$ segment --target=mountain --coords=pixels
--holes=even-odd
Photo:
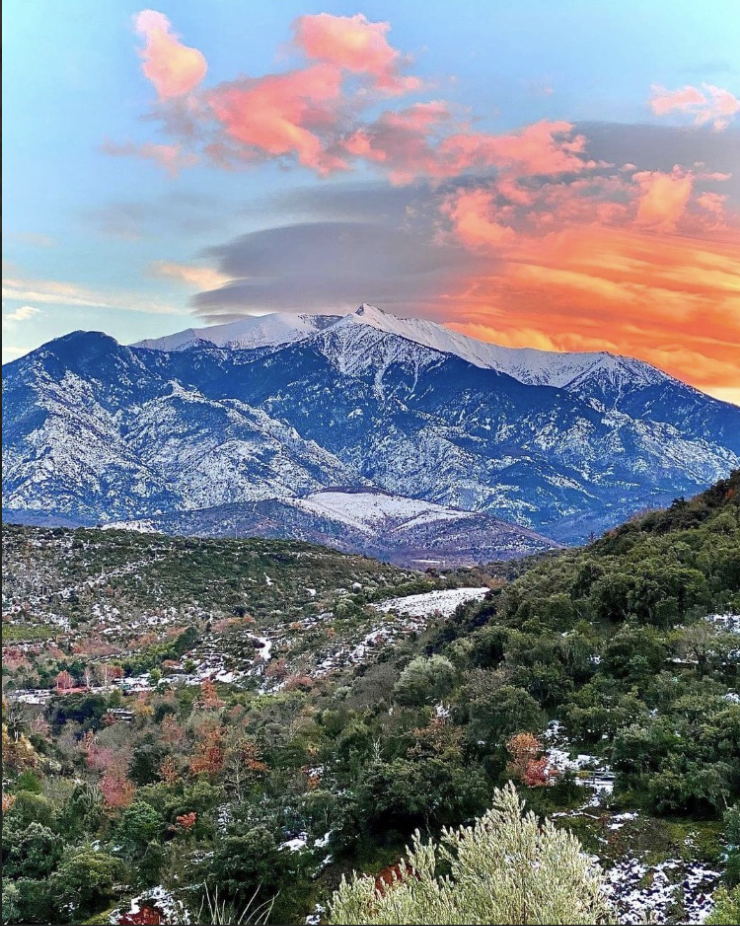
[[[381,559],[399,566],[423,570],[430,568],[451,568],[514,558],[554,548],[556,543],[530,530],[498,519],[483,512],[462,511],[419,500],[393,495],[372,489],[342,490],[335,489],[312,494],[303,498],[272,499],[177,512],[168,515],[132,521],[112,522],[107,527],[169,534],[220,537],[255,536],[269,538],[290,538]]]
[[[566,354],[513,350],[479,342],[423,320],[397,318],[366,305],[347,316],[262,316],[126,347],[103,334],[77,331],[3,367],[3,503],[6,519],[44,523],[147,522],[156,529],[218,534],[227,529],[325,542],[405,563],[427,559],[459,562],[542,549],[548,536],[559,542],[578,541],[644,509],[702,489],[740,465],[740,409],[708,397],[645,363],[609,354]],[[429,503],[424,522],[414,522],[413,502]],[[383,509],[383,518],[366,520],[368,500]]]

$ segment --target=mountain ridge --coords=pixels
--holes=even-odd
[[[591,374],[584,370],[564,387],[529,382],[402,336],[408,322],[365,305],[353,315],[299,321],[300,336],[281,346],[267,342],[285,328],[285,318],[262,317],[257,346],[235,348],[228,331],[218,334],[226,347],[200,340],[168,350],[122,345],[105,334],[75,332],[3,367],[3,500],[6,518],[88,524],[153,519],[157,524],[190,523],[192,531],[217,530],[215,511],[240,505],[246,524],[265,523],[317,537],[339,533],[331,517],[290,503],[337,486],[380,492],[518,525],[524,540],[527,531],[568,544],[607,528],[642,508],[668,503],[676,495],[696,492],[740,465],[740,409],[706,396],[639,361],[606,360]],[[459,546],[460,533],[445,535],[441,519],[439,537],[424,540],[434,548],[440,536]],[[362,542],[383,558],[382,535],[371,541],[363,533]],[[493,558],[495,551],[479,531],[480,552]]]

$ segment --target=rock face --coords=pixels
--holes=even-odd
[[[475,561],[547,548],[544,536],[571,543],[619,522],[635,512],[702,489],[740,465],[740,408],[712,399],[642,362],[608,354],[562,354],[502,348],[470,339],[424,320],[398,319],[368,305],[349,316],[266,316],[126,347],[103,334],[78,332],[52,342],[3,368],[3,505],[6,519],[42,523],[146,522],[148,529],[221,534],[231,531],[308,539],[399,561]]]

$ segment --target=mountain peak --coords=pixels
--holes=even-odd
[[[382,309],[369,303],[362,303],[354,314],[357,316],[371,316],[377,314],[384,316],[388,315]]]
[[[479,340],[427,319],[399,317],[365,301],[355,311],[348,314],[297,314],[284,312],[258,316],[247,316],[225,324],[189,330],[166,337],[139,342],[133,347],[168,352],[179,352],[214,346],[226,350],[279,349],[291,344],[317,339],[324,333],[336,329],[344,349],[370,327],[390,338],[401,338],[426,349],[459,357],[472,365],[506,374],[525,384],[550,386],[575,392],[606,407],[613,405],[608,393],[613,393],[617,402],[624,394],[668,382],[668,375],[644,362],[603,351],[588,353],[565,353],[525,348],[510,348]],[[592,387],[596,388],[596,396],[590,395]]]

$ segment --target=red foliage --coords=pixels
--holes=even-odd
[[[164,914],[155,907],[146,905],[137,913],[128,913],[121,916],[118,920],[119,926],[161,926],[166,922]]]
[[[164,782],[169,785],[175,784],[180,780],[180,776],[176,762],[172,756],[167,756],[163,761],[160,767],[160,774]]]
[[[201,685],[201,693],[200,702],[204,707],[216,709],[224,706],[224,703],[220,698],[216,686],[212,680],[206,678]]]
[[[287,680],[285,684],[285,690],[288,691],[301,690],[299,689],[310,690],[316,685],[314,681],[310,676],[302,675],[292,675]]]
[[[2,795],[2,813],[4,814],[11,810],[16,800],[14,796],[8,795],[3,792]]]
[[[67,692],[75,687],[75,680],[68,671],[64,670],[58,674],[55,680],[56,688],[57,692]]]
[[[187,738],[185,730],[173,715],[166,715],[162,721],[161,726],[161,736],[164,742],[173,747],[181,748],[185,745]]]
[[[507,743],[507,749],[511,757],[507,770],[513,777],[529,787],[540,787],[550,784],[557,773],[549,767],[549,762],[546,756],[541,755],[543,751],[542,743],[530,733],[520,733],[511,737]]]
[[[181,815],[179,815],[176,819],[175,825],[171,829],[175,831],[188,832],[197,824],[197,815],[194,811],[189,813]]]
[[[382,869],[375,878],[375,890],[379,897],[384,897],[390,889],[402,883],[406,878],[410,876],[418,878],[418,876],[413,870],[402,867],[401,861],[391,866],[388,866]]]
[[[107,770],[100,782],[100,789],[107,807],[112,810],[118,810],[127,808],[132,804],[135,793],[135,788],[128,778],[124,771],[115,767]]]
[[[197,775],[205,773],[212,778],[216,777],[223,769],[225,763],[226,755],[220,730],[216,729],[209,733],[200,748],[200,752],[193,757],[190,764],[190,770],[192,774]]]
[[[280,658],[269,663],[265,670],[265,676],[269,678],[274,678],[283,679],[287,677],[287,664],[285,658]]]

